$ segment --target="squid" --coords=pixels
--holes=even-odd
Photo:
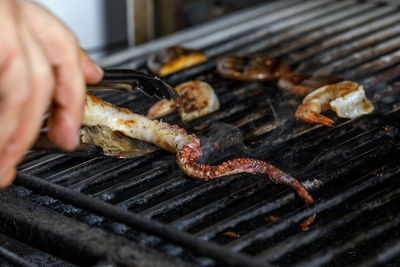
[[[154,144],[160,148],[175,154],[177,162],[181,169],[189,176],[194,178],[210,180],[229,175],[241,173],[259,174],[263,174],[267,176],[275,183],[282,184],[290,187],[305,201],[306,205],[313,203],[314,199],[298,180],[272,165],[264,161],[250,158],[239,158],[230,160],[214,166],[198,163],[197,160],[202,157],[202,150],[200,144],[200,139],[194,134],[189,134],[183,129],[176,125],[171,125],[167,123],[156,120],[152,120],[144,116],[134,113],[127,109],[117,107],[91,94],[87,94],[85,103],[83,125],[89,126],[107,127],[113,131],[120,132],[129,137]],[[304,230],[308,229],[310,224],[314,221],[315,214],[301,223],[300,227]]]

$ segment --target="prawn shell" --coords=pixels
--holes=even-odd
[[[234,55],[223,57],[218,63],[217,66],[217,72],[223,77],[229,79],[247,81],[267,81],[277,79],[283,75],[291,71],[290,67],[286,63],[263,54],[247,56]]]
[[[353,119],[363,115],[373,113],[374,107],[370,101],[366,98],[365,93],[363,86],[359,86],[356,90],[352,91],[341,96],[331,101],[330,104],[332,110],[336,112],[338,117],[342,118],[346,118]]]
[[[176,87],[175,89],[180,95],[176,102],[177,107],[179,115],[183,122],[188,122],[195,119],[218,110],[220,106],[219,100],[214,90],[208,83],[197,80],[186,82]]]

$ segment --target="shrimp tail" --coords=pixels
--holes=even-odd
[[[300,105],[295,113],[295,116],[300,119],[308,123],[317,123],[325,125],[330,127],[334,127],[333,126],[334,121],[323,115],[317,112],[312,110],[313,109],[309,107],[314,103],[305,103],[301,105]]]

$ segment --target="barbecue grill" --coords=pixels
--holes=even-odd
[[[218,266],[233,265],[244,266],[297,265],[301,266],[342,265],[374,266],[381,264],[397,267],[400,263],[400,144],[399,140],[400,112],[400,11],[397,1],[380,1],[289,0],[268,2],[192,29],[186,30],[111,56],[101,62],[103,66],[131,68],[143,71],[146,58],[160,49],[176,44],[203,50],[209,55],[210,61],[166,77],[167,81],[174,85],[192,79],[204,80],[213,86],[220,99],[222,109],[187,124],[182,124],[177,115],[168,115],[163,120],[178,124],[200,136],[207,163],[213,164],[242,155],[268,161],[301,181],[316,199],[315,203],[307,207],[289,188],[274,184],[263,176],[239,174],[212,181],[194,180],[185,175],[175,163],[175,155],[160,150],[138,157],[128,159],[75,157],[62,153],[29,152],[19,166],[15,185],[0,192],[0,258],[4,264],[22,266],[50,264],[56,265],[137,266]],[[353,120],[338,119],[332,112],[336,127],[331,128],[306,124],[295,119],[293,114],[302,99],[285,95],[277,89],[275,82],[241,82],[225,80],[215,73],[215,65],[218,59],[229,53],[251,53],[265,52],[290,64],[293,70],[311,73],[332,73],[364,85],[368,96],[375,105],[375,113]],[[143,114],[156,101],[139,93],[100,92],[101,97],[119,106],[126,107]],[[302,231],[297,225],[314,213],[316,218],[309,231]]]

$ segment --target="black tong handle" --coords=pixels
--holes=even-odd
[[[178,96],[177,92],[168,84],[159,78],[157,76],[127,69],[105,69],[104,72],[104,76],[102,80],[98,83],[94,85],[89,85],[87,86],[89,90],[103,90],[107,89],[131,91],[135,90],[139,90],[149,96],[155,96],[159,98],[166,99],[176,99]]]

